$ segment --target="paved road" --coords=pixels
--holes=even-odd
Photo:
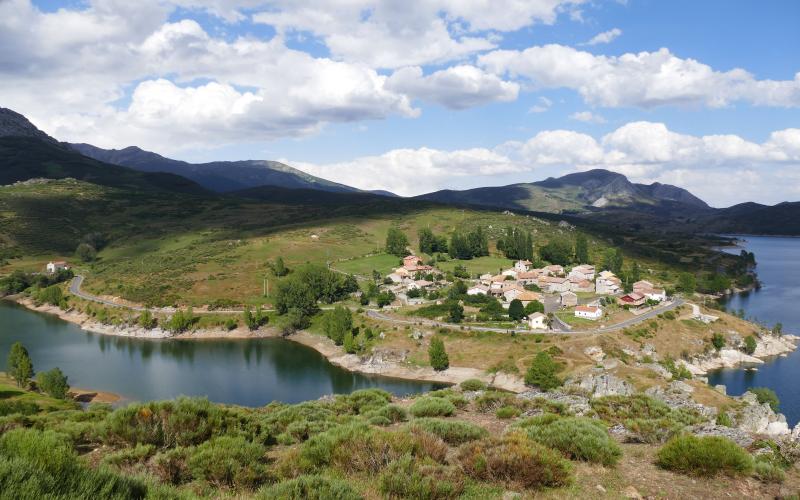
[[[409,325],[422,325],[432,327],[461,328],[463,326],[473,331],[482,331],[504,333],[531,333],[531,330],[497,328],[493,327],[459,325],[420,318],[401,319],[390,316],[379,310],[369,309],[365,311],[368,317],[396,324]],[[619,323],[595,330],[568,330],[562,331],[552,330],[547,333],[562,334],[592,334],[596,333],[621,330],[648,320],[664,312],[677,308],[686,302],[682,299],[676,299],[675,301]],[[114,307],[138,311],[149,310],[145,307],[118,303],[85,292],[80,289],[85,278],[81,275],[77,275],[72,280],[69,286],[69,292],[82,299]],[[241,314],[244,309],[227,309],[210,311],[199,310],[193,311],[197,314]],[[149,308],[151,312],[170,313],[175,312],[175,308],[168,307],[164,308]],[[334,306],[324,306],[320,309],[330,309]],[[263,309],[268,312],[274,309]]]
[[[467,329],[474,331],[484,331],[502,333],[536,333],[535,331],[518,329],[507,329],[490,327],[461,325],[418,318],[412,318],[407,320],[392,317],[380,311],[371,309],[366,311],[367,316],[372,318],[397,324],[408,325],[420,325],[432,327],[461,328],[462,326]],[[599,329],[589,330],[549,331],[546,333],[557,334],[566,334],[570,335],[581,334],[594,334],[598,333],[622,330],[640,323],[657,316],[659,314],[677,308],[686,302],[682,299],[677,299],[671,303],[653,309],[636,317]]]

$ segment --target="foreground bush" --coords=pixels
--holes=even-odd
[[[416,400],[409,409],[409,411],[413,416],[418,417],[450,416],[457,410],[453,403],[446,399],[435,397],[423,397]]]
[[[548,352],[542,351],[536,355],[524,377],[525,383],[539,388],[544,391],[549,391],[561,386],[564,382],[556,375],[562,368],[560,364],[554,361]]]
[[[194,478],[201,479],[218,488],[252,488],[264,482],[269,478],[264,460],[265,450],[261,445],[249,442],[240,437],[221,436],[203,443],[194,450],[189,459],[187,465]]]
[[[478,379],[469,379],[462,382],[459,386],[465,391],[477,391],[484,390],[488,387],[484,382]]]
[[[601,419],[612,424],[621,424],[632,433],[629,440],[651,444],[662,443],[677,435],[688,426],[699,423],[706,420],[694,411],[681,408],[673,409],[662,402],[641,394],[630,396],[610,396],[591,400],[592,407]]]
[[[297,478],[279,483],[262,489],[257,498],[265,500],[333,500],[360,500],[364,498],[345,481],[337,480],[315,475],[304,475]]]
[[[426,432],[388,431],[362,424],[353,424],[334,428],[308,440],[301,449],[299,458],[308,469],[315,470],[330,466],[347,473],[363,472],[372,473],[378,472],[394,461],[406,455],[410,455],[420,460],[428,458],[438,462],[443,462],[447,452],[447,445],[438,437]]]
[[[66,437],[51,431],[41,431],[30,429],[17,429],[6,432],[0,439],[0,497],[12,499],[70,499],[74,498],[133,499],[145,498],[147,490],[143,483],[135,479],[123,477],[107,471],[90,469],[80,464],[71,445]]]
[[[537,489],[547,487],[558,487],[568,485],[572,479],[572,465],[556,451],[545,447],[533,441],[523,433],[518,431],[499,437],[492,437],[465,444],[459,450],[457,458],[466,474],[478,480],[498,482],[514,487]]]
[[[411,422],[409,426],[412,430],[419,429],[428,432],[437,436],[449,444],[454,445],[458,445],[470,441],[485,437],[489,434],[484,428],[468,422],[455,420],[448,420],[433,418],[419,418]]]
[[[560,451],[570,458],[610,466],[615,465],[622,455],[622,451],[615,441],[609,436],[603,423],[593,419],[573,417],[561,418],[544,415],[529,419],[524,425],[528,430],[528,435],[537,442]]]
[[[746,451],[727,438],[716,436],[707,436],[699,437],[691,435],[682,435],[672,439],[658,451],[656,464],[665,469],[690,475],[705,476],[712,476],[722,473],[730,476],[747,475],[753,470],[753,459]]]
[[[408,455],[392,463],[380,477],[380,491],[391,498],[429,499],[433,500],[457,498],[464,491],[464,478],[460,471],[455,467],[438,464],[420,464]]]

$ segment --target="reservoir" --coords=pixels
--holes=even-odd
[[[211,401],[249,406],[260,406],[273,401],[292,403],[314,399],[333,393],[348,393],[358,389],[374,387],[381,388],[398,395],[423,392],[444,386],[438,384],[353,373],[333,365],[323,356],[309,347],[279,338],[220,340],[149,340],[109,336],[87,332],[75,325],[50,315],[34,312],[8,301],[0,301],[0,358],[5,368],[5,358],[12,344],[19,340],[29,350],[36,372],[45,371],[57,366],[67,375],[72,386],[118,394],[126,400],[147,400],[170,399],[181,395],[194,396],[207,396]]]
[[[729,311],[744,310],[746,318],[759,322],[771,328],[778,322],[782,323],[784,333],[800,334],[800,238],[742,236],[742,248],[731,248],[725,250],[737,254],[743,248],[755,253],[757,264],[756,270],[762,285],[760,289],[731,296],[724,303]],[[739,395],[752,387],[768,387],[776,392],[781,402],[780,411],[785,414],[791,426],[797,424],[800,418],[800,350],[796,350],[787,356],[766,360],[765,364],[756,366],[757,371],[739,369],[724,369],[709,374],[709,384],[725,384],[729,394]]]

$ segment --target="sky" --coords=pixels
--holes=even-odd
[[[105,148],[139,147],[185,161],[274,159],[313,174],[364,189],[385,189],[402,195],[533,181],[583,170],[606,167],[639,182],[663,182],[685,187],[712,205],[721,207],[752,200],[769,204],[800,199],[800,2],[793,0],[669,0],[136,0],[0,0],[0,105],[25,114],[34,124],[59,140],[90,143]]]

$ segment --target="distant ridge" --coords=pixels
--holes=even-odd
[[[223,161],[196,164],[167,158],[156,153],[143,150],[139,147],[133,146],[118,150],[114,149],[104,149],[88,144],[70,144],[69,146],[84,155],[98,160],[147,172],[167,172],[187,177],[210,190],[222,193],[238,191],[261,186],[269,186],[296,189],[309,189],[332,192],[351,193],[362,192],[361,190],[311,175],[279,162],[266,160]],[[387,191],[385,195],[395,196]]]
[[[693,209],[710,209],[706,203],[686,190],[675,186],[657,183],[648,185],[631,183],[624,175],[602,169],[596,169],[587,171],[569,174],[558,178],[549,178],[540,182],[513,184],[505,186],[477,188],[461,191],[446,190],[434,192],[417,197],[419,199],[449,203],[490,206],[501,208],[554,212],[581,212],[601,210],[609,208],[642,207],[655,208],[663,204],[678,204]]]

